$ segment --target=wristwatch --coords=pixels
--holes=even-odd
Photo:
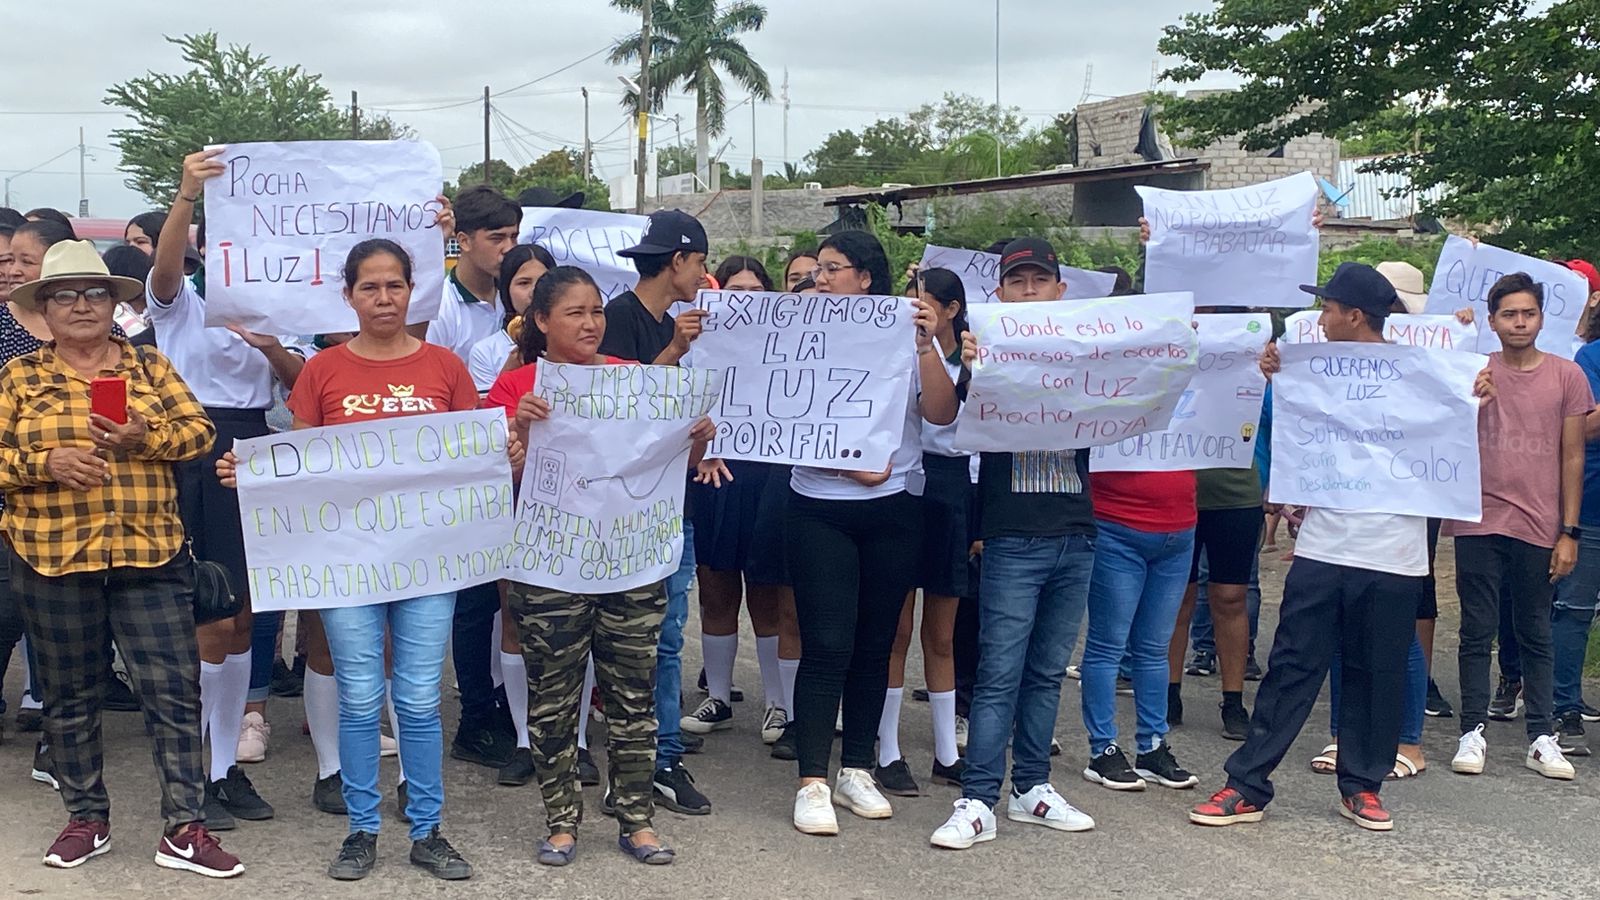
[[[1580,526],[1570,525],[1564,526],[1561,530],[1561,534],[1576,541],[1581,540],[1582,531]]]

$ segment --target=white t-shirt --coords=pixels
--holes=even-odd
[[[1351,512],[1317,508],[1308,508],[1294,548],[1295,556],[1326,563],[1406,576],[1426,576],[1429,570],[1427,547],[1427,519],[1423,517],[1383,513]]]
[[[273,372],[265,356],[227,328],[205,326],[205,300],[195,291],[187,278],[182,278],[177,296],[162,302],[147,280],[148,314],[158,334],[161,352],[167,356],[203,406],[224,409],[269,409],[273,404]]]
[[[446,278],[438,316],[430,323],[426,341],[448,348],[465,362],[470,362],[470,354],[475,344],[499,330],[502,310],[498,302],[469,299],[464,295],[454,274]]]
[[[467,362],[470,373],[479,392],[487,392],[504,369],[509,355],[517,346],[503,328],[497,328],[493,333],[483,338],[472,346]],[[527,323],[525,327],[533,327],[531,323]]]
[[[900,444],[891,456],[891,475],[883,484],[872,487],[865,486],[847,476],[844,472],[795,466],[791,474],[791,487],[796,493],[813,499],[836,500],[864,500],[888,496],[904,491],[916,496],[922,496],[925,480],[922,464],[921,426],[924,420],[920,410],[920,369],[914,360],[913,369]]]

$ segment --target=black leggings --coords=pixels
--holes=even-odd
[[[820,500],[793,494],[788,511],[789,566],[803,651],[796,678],[794,710],[799,777],[827,778],[835,721],[842,695],[844,728],[841,761],[843,767],[871,769],[876,761],[873,749],[888,683],[888,663],[904,600],[913,583],[920,550],[922,512],[915,497],[903,492],[869,500]]]

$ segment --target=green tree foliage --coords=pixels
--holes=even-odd
[[[501,159],[489,160],[489,184],[509,196],[514,197],[530,187],[544,187],[562,196],[577,191],[585,192],[585,209],[610,210],[609,187],[602,181],[582,176],[582,152],[569,148],[555,149],[517,170]],[[455,184],[447,187],[446,193],[452,197],[462,189],[484,183],[484,165],[480,161],[464,168]]]
[[[1427,211],[1495,233],[1496,243],[1535,254],[1566,255],[1594,252],[1600,225],[1600,86],[1600,0],[1431,0],[1219,0],[1211,12],[1190,15],[1166,30],[1159,50],[1183,61],[1165,74],[1170,81],[1191,82],[1211,72],[1228,72],[1244,81],[1240,91],[1168,102],[1165,123],[1200,143],[1236,136],[1249,149],[1269,147],[1304,134],[1364,135],[1378,147],[1398,151],[1378,167],[1408,173],[1419,190],[1444,185],[1445,196]],[[1409,133],[1411,142],[1393,140]]]
[[[335,106],[319,75],[306,72],[298,66],[274,66],[266,56],[252,53],[248,45],[221,47],[216,32],[165,38],[179,49],[189,69],[178,75],[150,72],[109,88],[105,104],[125,110],[135,124],[112,132],[111,139],[121,152],[120,168],[130,175],[127,185],[157,206],[169,205],[176,190],[182,157],[209,144],[230,142],[347,139],[352,137],[348,110]],[[383,116],[360,119],[359,139],[392,139],[412,136],[408,129]]]

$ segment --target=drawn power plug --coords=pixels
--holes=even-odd
[[[536,475],[532,489],[533,495],[538,499],[552,506],[559,506],[563,490],[566,456],[562,451],[551,448],[539,448],[536,453],[535,464]]]

